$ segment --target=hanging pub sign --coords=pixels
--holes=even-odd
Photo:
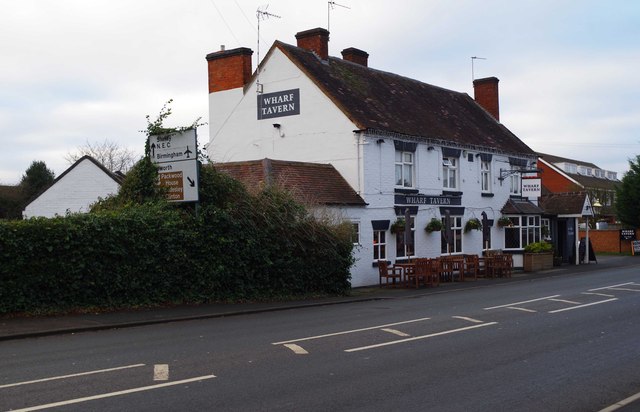
[[[521,196],[530,199],[538,199],[541,195],[541,179],[537,178],[523,178],[521,181]]]
[[[299,88],[271,93],[258,94],[257,99],[257,116],[258,120],[295,115],[300,114],[300,95]]]

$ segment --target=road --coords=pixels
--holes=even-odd
[[[0,342],[0,410],[134,411],[345,411],[400,410],[467,411],[599,411],[640,392],[640,272],[637,266],[478,287],[444,293],[428,293],[413,298],[355,303],[105,331]],[[634,403],[621,410],[632,410],[640,405]]]

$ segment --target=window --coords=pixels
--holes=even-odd
[[[546,218],[542,218],[541,221],[541,237],[545,240],[551,240],[551,230],[550,219]]]
[[[405,235],[404,231],[396,232],[396,257],[401,258],[409,258],[414,256],[415,232],[415,228],[414,226],[415,220],[412,216],[410,221],[411,227],[410,240],[408,245],[405,239]]]
[[[375,261],[382,260],[386,260],[386,230],[373,230],[373,258]]]
[[[447,244],[443,234],[441,244],[441,254],[456,253],[462,253],[462,235],[463,231],[462,222],[462,216],[450,216],[451,223],[451,227],[453,234],[453,241],[450,250],[447,250]],[[443,227],[442,232],[444,235],[444,229],[445,220],[446,219],[442,218]]]
[[[482,160],[480,164],[480,169],[481,191],[484,192],[491,192],[491,162]]]
[[[454,157],[443,157],[443,187],[447,189],[457,189],[457,171],[458,159]]]
[[[399,151],[395,151],[395,173],[396,181],[395,185],[403,187],[413,187],[413,162],[414,154],[411,152]]]
[[[352,238],[352,242],[355,246],[360,244],[360,223],[358,222],[351,222],[352,226],[352,232],[351,234]]]
[[[518,172],[514,172],[509,176],[510,186],[510,194],[513,195],[519,195],[521,192],[521,174]]]
[[[512,226],[504,227],[505,245],[505,249],[523,249],[527,244],[541,241],[541,220],[540,216],[508,216],[512,223]]]

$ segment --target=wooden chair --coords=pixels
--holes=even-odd
[[[391,284],[395,287],[401,285],[402,281],[402,269],[398,268],[390,267],[385,260],[378,261],[379,275],[379,286],[382,287],[383,285],[382,280],[385,279],[385,286],[390,285],[389,280],[391,280]]]
[[[477,280],[479,273],[479,257],[474,254],[468,254],[464,256],[465,273],[465,277],[471,277],[475,280]]]

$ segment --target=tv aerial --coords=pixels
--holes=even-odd
[[[327,30],[330,31],[330,12],[337,6],[348,9],[350,9],[350,7],[336,3],[335,1],[330,1],[332,0],[328,1],[328,6],[327,21],[328,19],[327,26]]]
[[[271,17],[280,19],[281,16],[271,13],[267,11],[269,5],[258,8],[256,12],[257,22],[257,64],[256,79],[257,93],[260,94],[263,92],[263,87],[259,80],[260,68],[260,21],[265,20]]]
[[[487,60],[487,58],[480,57],[474,56],[472,56],[471,59],[472,78],[472,83],[475,79],[474,70],[474,61],[478,59],[481,60]]]

